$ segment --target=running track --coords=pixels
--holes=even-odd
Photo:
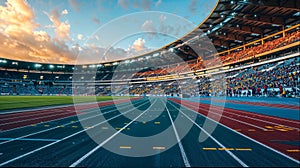
[[[163,100],[167,103],[162,107],[163,98],[144,98],[130,101],[135,105],[134,109],[127,100],[119,101],[118,108],[111,102],[99,103],[102,114],[98,110],[98,105],[82,105],[77,112],[72,106],[5,114],[0,114],[0,129],[4,130],[0,134],[0,166],[54,166],[121,167],[128,166],[159,167],[157,166],[167,167],[174,166],[178,167],[199,166],[270,166],[295,167],[299,166],[299,120],[293,120],[227,108],[223,112],[217,107],[210,107],[209,105],[185,100],[173,99]],[[130,157],[117,154],[106,149],[104,145],[113,146],[118,152],[131,155],[138,151],[136,144],[121,139],[121,134],[138,137],[145,137],[155,135],[165,130],[169,131],[166,137],[156,141],[154,146],[145,143],[144,150],[154,151],[158,154],[145,157]],[[214,124],[214,120],[221,120],[211,135],[204,125],[208,121]],[[89,137],[85,131],[96,130],[94,137],[98,139],[99,145]],[[166,150],[167,141],[177,141],[181,138],[181,142]],[[183,136],[184,127],[189,124],[193,125],[187,134]],[[208,138],[203,142],[199,142],[199,134],[205,134]],[[79,123],[76,115],[80,115],[80,120],[90,125],[84,127]],[[99,122],[100,116],[104,116],[107,121]],[[182,122],[175,122],[179,116]],[[110,131],[110,129],[118,130],[116,132]],[[208,113],[209,108],[213,109]],[[159,111],[160,107],[164,110]]]

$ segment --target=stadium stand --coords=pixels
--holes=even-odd
[[[87,65],[75,65],[49,64],[19,61],[6,59],[0,59],[0,89],[1,95],[70,95],[74,94],[103,95],[142,95],[153,94],[158,95],[181,96],[186,92],[192,96],[207,95],[248,96],[281,96],[292,97],[299,96],[299,48],[300,34],[299,11],[293,1],[276,3],[271,1],[260,1],[257,5],[243,0],[233,4],[232,1],[222,0],[208,18],[197,29],[178,40],[155,51],[128,59]],[[213,75],[224,74],[224,80],[214,79]],[[212,45],[202,46],[207,39],[211,40]],[[212,83],[217,86],[225,82],[225,86],[212,88]]]

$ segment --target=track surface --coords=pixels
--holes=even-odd
[[[0,115],[0,128],[4,131],[0,132],[0,166],[58,166],[117,167],[141,167],[162,167],[211,166],[266,166],[299,167],[299,120],[294,120],[244,111],[230,108],[225,108],[223,113],[215,106],[208,114],[209,105],[191,101],[175,99],[151,98],[147,97],[129,102],[125,100],[118,102],[118,108],[111,102],[99,103],[101,110],[100,114],[98,105],[85,105],[76,108],[77,112],[71,107],[6,114]],[[121,134],[136,137],[146,137],[155,135],[167,130],[169,131],[167,136],[158,140],[151,147],[147,142],[143,147],[145,151],[156,154],[145,157],[127,157],[140,151],[135,143],[121,139]],[[181,142],[167,149],[167,141],[177,141],[181,138]],[[189,124],[193,125],[184,137],[184,127]],[[114,147],[115,151],[124,155],[117,154],[107,149],[105,145]],[[204,141],[199,143],[199,137],[202,133],[208,138]],[[206,125],[207,123],[217,126],[212,132]],[[96,131],[91,138],[86,131]],[[104,116],[107,121],[101,121],[99,116]],[[78,118],[86,123],[83,128]],[[176,122],[176,118],[181,118],[181,122]],[[131,108],[130,103],[134,104],[135,108]],[[213,120],[220,120],[218,125]],[[92,138],[97,138],[98,145]]]

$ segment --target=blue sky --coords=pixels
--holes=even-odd
[[[75,63],[79,52],[85,58],[79,63],[88,63],[108,61],[125,58],[151,51],[161,47],[175,40],[190,31],[207,17],[216,4],[217,0],[87,0],[83,1],[77,0],[0,0],[0,49],[5,51],[0,52],[0,57],[39,62],[64,63]],[[105,59],[98,58],[110,47],[112,47],[110,54],[105,56]],[[159,33],[142,33],[146,31],[156,31]],[[124,36],[129,31],[131,35]],[[159,32],[165,33],[165,35],[160,34]],[[156,11],[151,13],[148,11]]]

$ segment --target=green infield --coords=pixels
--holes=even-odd
[[[73,104],[73,96],[0,96],[0,110],[5,110],[23,108],[30,108],[34,107],[51,106],[56,105]],[[110,96],[76,96],[78,97],[74,97],[75,102],[78,103],[92,102],[96,100],[97,101],[103,101],[115,99],[129,98],[130,97]]]

